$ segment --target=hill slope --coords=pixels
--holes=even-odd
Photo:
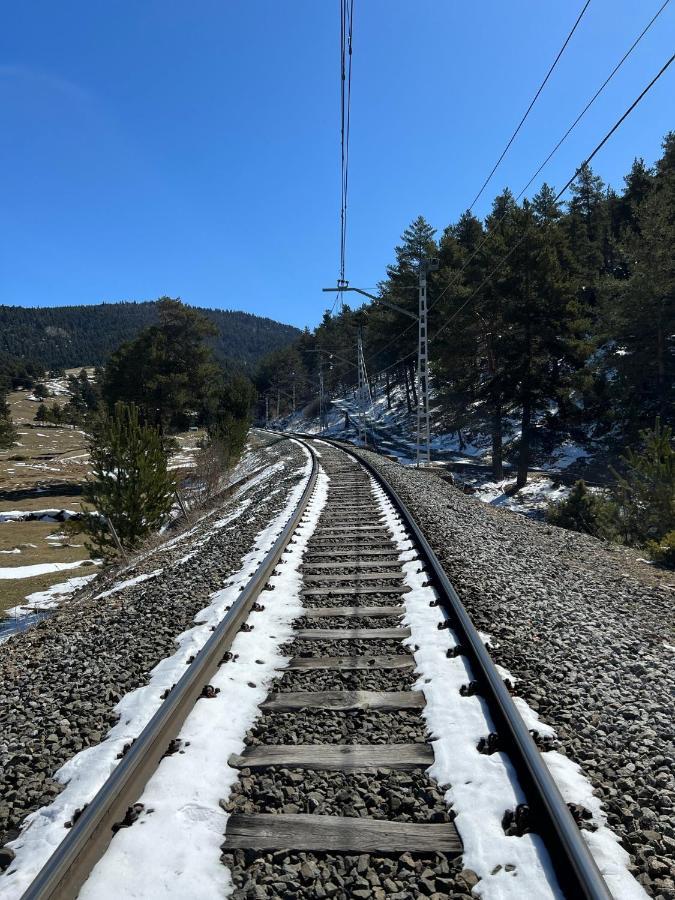
[[[121,302],[86,306],[35,308],[0,306],[0,352],[42,363],[47,369],[102,364],[114,349],[157,320],[156,302]],[[250,367],[263,355],[291,343],[300,333],[298,329],[269,319],[238,311],[200,309],[219,329],[214,345],[217,355],[222,359],[233,360]]]

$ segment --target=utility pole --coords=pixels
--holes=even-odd
[[[265,399],[265,423],[266,427],[268,426],[269,422],[269,395],[266,394]]]
[[[418,290],[419,294],[419,311],[417,315],[385,298],[376,296],[363,289],[349,286],[348,282],[338,281],[337,288],[323,288],[323,292],[352,292],[357,293],[379,304],[418,321],[419,340],[418,347],[417,390],[418,395],[417,418],[416,464],[430,464],[430,430],[429,397],[428,342],[427,317],[428,308],[427,299],[427,273],[439,269],[439,258],[420,259],[418,270],[419,274]],[[363,380],[361,363],[363,360],[362,347],[360,343],[358,368],[359,378],[359,397]],[[365,439],[365,413],[363,413],[363,431]],[[365,362],[362,367],[365,371]]]
[[[439,269],[439,259],[422,259],[419,264],[419,304],[418,327],[419,336],[418,349],[418,370],[417,374],[418,388],[416,463],[418,468],[422,465],[430,465],[430,437],[428,344],[427,315],[428,308],[427,299],[427,272]]]
[[[359,438],[365,447],[366,442],[366,415],[365,411],[366,403],[366,384],[364,383],[365,367],[363,353],[362,326],[359,325],[357,335],[357,362],[358,380],[357,395],[359,406]]]
[[[276,414],[277,421],[280,417],[280,390],[278,387],[277,392]]]
[[[323,433],[326,427],[326,417],[325,408],[324,387],[323,363],[320,361],[319,368],[319,383],[320,417],[319,415],[320,423],[320,433]]]

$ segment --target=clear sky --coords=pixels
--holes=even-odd
[[[176,296],[195,305],[244,309],[302,326],[316,324],[328,302],[320,289],[336,282],[339,260],[339,0],[61,0],[5,3],[0,38],[0,304],[53,305]],[[355,0],[349,222],[347,276],[354,285],[373,289],[393,257],[393,247],[408,222],[421,212],[441,231],[468,206],[519,119],[582,6],[582,0]],[[594,0],[538,103],[476,210],[484,216],[495,193],[507,184],[517,193],[659,6],[662,0]],[[673,1],[542,176],[559,187],[674,50],[675,5]],[[675,65],[596,159],[594,169],[617,187],[635,156],[654,162],[664,133],[675,126]]]

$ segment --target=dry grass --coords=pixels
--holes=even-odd
[[[0,553],[0,568],[9,568],[47,563],[65,563],[89,559],[89,553],[83,545],[82,537],[65,535],[62,531],[60,523],[32,522],[19,521],[0,524],[0,551],[10,551],[18,548],[21,553]],[[0,614],[6,609],[20,603],[30,593],[35,592],[79,574],[84,574],[92,571],[86,567],[57,572],[32,577],[0,580]]]
[[[63,426],[39,426],[33,421],[40,402],[29,400],[30,391],[16,391],[7,398],[18,434],[17,445],[0,453],[0,511],[54,509],[80,510],[82,486],[89,472],[86,436],[81,430]],[[21,554],[0,554],[0,568],[57,562],[70,562],[89,558],[89,554],[83,546],[83,537],[67,538],[60,542],[46,541],[47,535],[61,531],[60,523],[38,522],[0,522],[0,550],[10,550],[18,546]],[[5,609],[20,604],[27,595],[93,570],[84,567],[28,578],[0,580],[0,617]],[[172,467],[179,479],[190,473],[199,442],[205,437],[202,430],[176,435],[180,448],[172,461]],[[55,402],[62,406],[68,400],[68,395],[59,394],[44,401],[49,407]],[[68,369],[66,374],[77,374],[81,369]]]

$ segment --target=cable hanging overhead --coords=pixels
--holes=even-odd
[[[515,198],[516,202],[522,197],[569,136],[633,52],[652,26],[669,4],[671,0],[665,0],[630,46],[613,69],[569,127]],[[471,262],[491,239],[493,232],[487,232],[441,292],[429,305],[430,312],[440,302],[450,289],[458,283],[462,274]],[[410,325],[369,358],[369,363],[384,352],[405,334],[411,331],[414,325]],[[503,220],[508,213],[504,212],[497,220],[497,224]]]
[[[504,149],[470,205],[469,211],[471,211],[489,183],[501,163],[531,111],[549,79],[590,4],[591,0],[586,1],[573,26],[543,80],[537,90],[527,109],[521,119],[508,141]]]
[[[341,0],[341,58],[340,62],[341,94],[341,199],[340,222],[340,263],[338,285],[345,285],[345,268],[348,200],[349,148],[350,126],[350,110],[352,67],[352,33],[354,0]]]
[[[645,96],[663,75],[675,60],[675,54],[673,54],[610,129],[587,157],[583,161],[554,198],[554,202],[559,201],[578,176],[584,167],[588,166],[595,156],[638,105]],[[514,245],[499,261],[495,267],[469,296],[443,323],[434,334],[434,338],[438,337],[448,326],[457,315],[469,304],[482,288],[511,256],[527,237],[527,230]]]

